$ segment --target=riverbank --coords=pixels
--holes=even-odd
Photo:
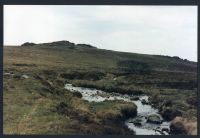
[[[99,104],[91,103],[81,99],[80,95],[72,93],[62,88],[58,85],[50,80],[41,76],[30,74],[23,75],[18,72],[14,72],[11,74],[6,74],[6,78],[4,82],[4,91],[5,89],[4,98],[8,100],[4,105],[4,134],[61,134],[79,135],[88,134],[101,135],[105,134],[128,135],[132,135],[136,133],[128,129],[124,124],[123,120],[129,117],[134,117],[137,113],[137,108],[133,103],[132,105],[126,102],[120,100],[118,101],[105,101]],[[15,99],[10,101],[9,99]],[[8,112],[13,114],[7,114]],[[22,76],[26,76],[25,78]],[[17,101],[17,105],[15,104]]]
[[[95,89],[80,87],[76,87],[71,84],[65,84],[65,88],[73,93],[80,93],[82,98],[87,101],[92,102],[97,102],[98,104],[102,104],[102,102],[107,101],[112,101],[119,102],[116,100],[120,100],[130,103],[128,104],[134,103],[136,107],[137,105],[137,110],[134,112],[129,112],[128,115],[123,117],[124,118],[117,117],[117,121],[121,121],[123,118],[126,119],[124,123],[130,130],[135,131],[136,135],[159,135],[163,134],[164,135],[168,135],[170,132],[170,123],[168,122],[163,121],[162,117],[158,114],[158,110],[148,105],[148,96],[142,95],[144,96],[135,96],[137,95],[131,96],[127,95],[123,95],[116,93],[107,93],[107,92]],[[159,118],[155,120],[150,119],[150,115],[154,115],[154,116]],[[110,114],[111,119],[115,119],[116,117],[111,116]],[[142,102],[146,100],[146,103]],[[108,116],[105,113],[104,116]],[[147,122],[149,121],[150,123]]]

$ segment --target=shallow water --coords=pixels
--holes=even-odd
[[[134,130],[136,133],[136,135],[168,135],[168,133],[164,131],[164,132],[161,131],[163,127],[169,129],[170,122],[164,122],[161,124],[157,124],[147,123],[145,117],[149,114],[155,113],[158,114],[158,110],[149,105],[142,104],[141,100],[146,99],[144,100],[148,101],[148,96],[145,95],[139,96],[139,100],[135,101],[134,100],[130,100],[131,97],[135,97],[134,96],[124,95],[116,93],[108,93],[100,90],[89,88],[79,87],[75,87],[71,84],[66,84],[64,88],[72,92],[79,92],[82,94],[82,98],[90,102],[101,102],[107,100],[123,100],[128,102],[132,102],[136,104],[137,105],[137,109],[138,115],[136,116],[142,118],[142,125],[140,126],[136,126],[130,122],[136,118],[131,118],[125,121],[125,125],[127,125],[129,129]]]

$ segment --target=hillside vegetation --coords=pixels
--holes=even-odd
[[[99,103],[88,102],[82,99],[81,95],[72,93],[64,89],[65,83],[70,83],[76,86],[80,86],[100,89],[109,92],[114,92],[133,95],[144,94],[150,96],[151,104],[158,109],[165,119],[172,120],[176,117],[177,113],[180,113],[182,117],[192,122],[196,122],[197,116],[197,63],[175,57],[120,52],[101,49],[95,47],[87,44],[75,44],[68,41],[61,41],[57,42],[39,44],[26,43],[21,46],[12,47],[4,46],[4,83],[3,87],[4,93],[3,98],[4,102],[3,115],[3,128],[4,134],[97,134],[135,134],[126,127],[123,124],[123,120],[131,116],[135,116],[137,108],[134,104],[122,101],[106,101]],[[124,110],[128,111],[124,115]]]

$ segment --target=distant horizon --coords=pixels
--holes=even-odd
[[[82,43],[93,45],[101,49],[104,49],[116,51],[138,53],[152,55],[160,55],[177,56],[183,59],[197,62],[197,6],[111,6],[63,5],[4,5],[4,45],[20,45],[26,42],[42,43],[51,42],[54,40],[66,40],[71,42]]]
[[[153,54],[141,53],[134,52],[130,51],[132,52],[128,51],[121,51],[109,49],[101,48],[97,47],[99,46],[92,45],[88,43],[78,43],[67,40],[57,40],[55,41],[46,42],[38,43],[34,43],[37,45],[37,44],[48,43],[56,42],[63,41],[68,41],[77,45],[78,44],[87,44],[95,47],[99,49],[105,50],[109,50],[117,52],[131,53],[136,54],[152,55],[159,56],[170,56],[168,55]],[[169,57],[178,57],[184,60],[185,59],[192,62],[198,62],[196,61],[191,60],[175,55]],[[5,45],[3,46],[20,47],[22,44],[27,43],[28,42],[24,42],[25,43],[23,43],[19,45]],[[35,42],[29,42],[28,43],[33,43]]]

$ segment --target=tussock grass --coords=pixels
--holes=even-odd
[[[128,94],[132,95],[145,94],[149,95],[151,103],[158,108],[163,104],[163,101],[173,101],[173,108],[179,110],[183,113],[183,117],[196,121],[197,109],[195,102],[195,98],[197,93],[197,74],[196,70],[197,64],[193,62],[171,57],[157,56],[131,53],[117,52],[81,46],[74,48],[58,45],[46,45],[15,47],[4,47],[4,72],[9,74],[4,75],[3,96],[4,103],[3,114],[3,128],[4,134],[134,134],[120,122],[125,118],[134,115],[136,107],[130,103],[125,103],[121,101],[107,101],[100,103],[89,103],[81,98],[80,94],[73,94],[68,91],[63,89],[65,83],[71,83],[77,86],[81,86],[100,89],[109,92],[117,92],[123,94]],[[150,72],[146,74],[140,74],[133,72],[126,74],[120,72],[119,61],[131,61],[133,60],[139,64],[143,63],[151,68]],[[29,79],[23,79],[20,77],[25,74]]]

